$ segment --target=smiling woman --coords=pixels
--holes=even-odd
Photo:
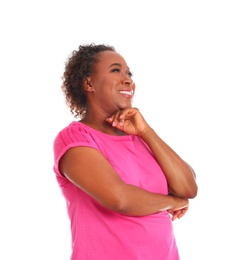
[[[132,79],[132,74],[123,57],[116,52],[108,50],[98,53],[98,61],[93,67],[93,73],[87,77],[83,85],[83,89],[87,100],[87,105],[85,117],[81,120],[85,123],[92,126],[92,125],[98,117],[101,122],[101,118],[105,118],[109,115],[113,114],[119,110],[131,107],[132,103],[132,99],[135,89],[135,85]],[[113,129],[109,124],[106,124],[103,129],[105,133],[112,133],[112,131],[117,131],[117,129]],[[96,122],[96,126],[101,125]]]
[[[197,186],[193,169],[174,151],[166,144],[148,124],[138,109],[132,106],[132,100],[135,90],[132,74],[125,60],[112,46],[91,44],[81,46],[73,52],[66,64],[62,87],[70,110],[78,120],[72,122],[58,133],[54,141],[54,170],[57,180],[67,204],[68,213],[71,223],[72,245],[71,260],[92,259],[103,259],[114,260],[119,258],[123,259],[160,260],[179,260],[179,255],[173,231],[172,220],[180,218],[187,212],[189,205],[189,199],[195,197],[197,193]]]

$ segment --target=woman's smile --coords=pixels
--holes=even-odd
[[[128,98],[132,98],[134,93],[134,91],[132,90],[120,90],[119,92],[123,95]]]

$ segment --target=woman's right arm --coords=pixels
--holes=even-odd
[[[60,161],[59,168],[62,174],[68,178],[72,183],[91,196],[105,207],[121,214],[132,216],[144,216],[166,210],[170,212],[173,216],[173,219],[182,217],[188,209],[189,203],[188,199],[183,199],[168,195],[159,194],[150,192],[132,185],[127,184],[121,180],[121,179],[110,164],[98,150],[88,147],[78,147],[74,148],[70,148],[63,156]]]

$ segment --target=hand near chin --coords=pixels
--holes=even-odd
[[[149,127],[147,123],[137,108],[125,108],[127,109],[117,111],[117,112],[110,117],[105,120],[110,123],[112,126],[128,134],[140,136],[142,132],[143,132]]]

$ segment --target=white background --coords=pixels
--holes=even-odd
[[[1,121],[0,240],[0,259],[7,260],[23,259],[28,260],[68,260],[70,255],[70,229],[64,201],[55,179],[53,171],[53,140],[58,131],[74,119],[65,105],[60,88],[64,64],[69,54],[81,44],[93,42],[112,44],[124,56],[133,73],[137,87],[134,105],[138,107],[152,126],[167,143],[192,165],[196,172],[199,189],[198,196],[190,202],[190,209],[182,219],[173,222],[181,259],[188,260],[246,259],[245,246],[245,193],[246,153],[245,122],[246,104],[245,100],[246,74],[246,11],[243,1],[233,0],[181,1],[138,1],[134,0],[116,1],[110,0],[70,1],[40,1],[1,1],[0,8],[1,45],[0,52],[1,90]]]

